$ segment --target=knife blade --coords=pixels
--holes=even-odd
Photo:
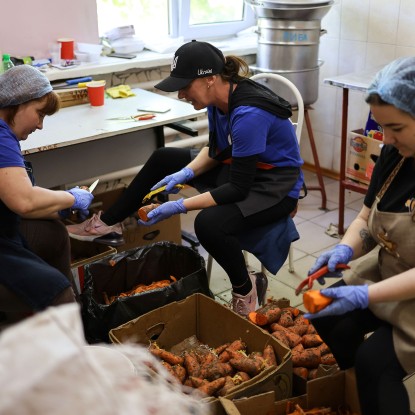
[[[93,191],[96,187],[99,182],[100,179],[95,180],[89,187],[88,190],[91,194]]]

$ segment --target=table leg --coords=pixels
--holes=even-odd
[[[349,88],[343,88],[342,109],[342,116],[341,137],[340,160],[340,172],[339,195],[339,207],[338,230],[338,234],[343,236],[344,232],[344,221],[345,199],[345,179],[346,163],[347,135],[347,127]]]
[[[322,204],[321,209],[325,210],[326,208],[327,200],[324,182],[322,173],[320,165],[317,151],[314,138],[311,122],[308,111],[309,108],[305,108],[304,113],[310,144],[312,152],[318,180],[320,186],[307,186],[307,190],[317,190],[321,191],[322,199]]]

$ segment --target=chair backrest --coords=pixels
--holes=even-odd
[[[273,73],[258,73],[250,78],[255,81],[261,79],[273,79],[289,87],[292,91],[296,99],[298,111],[297,122],[293,123],[294,127],[295,126],[298,143],[300,143],[301,135],[304,119],[304,103],[301,94],[295,84],[286,78],[280,75]],[[278,94],[278,91],[274,91],[274,92]]]

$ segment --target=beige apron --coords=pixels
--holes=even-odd
[[[386,189],[381,189],[371,209],[368,222],[369,232],[378,244],[378,248],[356,261],[352,268],[352,272],[343,279],[349,285],[371,284],[386,279],[415,267],[415,212],[401,213],[382,212],[378,210],[377,206]],[[370,306],[370,310],[379,318],[388,322],[393,325],[393,335],[395,351],[400,362],[407,373],[415,372],[415,298],[407,301],[378,303]]]

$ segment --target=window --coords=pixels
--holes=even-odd
[[[96,0],[97,5],[98,25],[99,35],[102,36],[111,29],[122,26],[134,25],[136,35],[141,38],[145,38],[150,34],[162,36],[168,36],[169,32],[169,0]]]
[[[229,36],[256,24],[256,20],[252,8],[244,3],[244,0],[179,0],[180,6],[180,11],[178,33],[186,39],[197,38],[212,38],[216,37]]]
[[[193,38],[216,38],[231,35],[256,24],[255,14],[250,6],[245,4],[243,0],[96,0],[97,6],[99,36],[114,28],[120,26],[134,25],[135,31],[138,36],[144,39],[156,37],[158,39],[168,36],[175,37],[183,36],[187,41]]]

